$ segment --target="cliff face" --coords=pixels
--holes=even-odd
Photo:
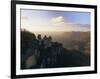
[[[52,42],[52,46],[47,48],[44,48],[43,44],[42,46],[39,46],[38,44],[38,40],[36,38],[35,34],[31,33],[27,31],[21,31],[21,69],[28,69],[32,68],[30,69],[37,68],[50,68],[65,67],[74,67],[85,66],[89,66],[90,64],[90,57],[85,55],[85,54],[79,51],[72,49],[74,50],[65,49],[62,45],[61,43],[56,42]]]

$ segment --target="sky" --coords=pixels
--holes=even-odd
[[[32,31],[89,31],[90,29],[90,18],[91,20],[90,13],[88,12],[84,12],[68,11],[58,11],[44,10],[40,10],[28,9],[30,10],[26,9],[21,9],[21,28],[25,28],[24,29],[34,32]]]

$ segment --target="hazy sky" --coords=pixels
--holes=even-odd
[[[90,13],[88,12],[79,12],[63,11],[58,11],[42,10],[33,10],[21,9],[21,28],[24,28],[30,31],[89,31],[90,29],[90,18],[91,20],[90,16]]]

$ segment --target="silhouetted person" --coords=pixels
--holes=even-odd
[[[41,36],[40,33],[37,37],[37,44],[38,44],[37,48],[41,53],[43,49],[43,41]]]
[[[48,47],[51,47],[52,45],[52,37],[50,35],[48,38]]]
[[[43,39],[43,47],[46,48],[47,48],[47,44],[48,40],[47,41],[47,36],[45,35]]]
[[[44,44],[46,44],[47,37],[45,35],[43,39],[42,39],[40,34],[37,36],[38,49],[40,53],[40,55],[38,60],[38,67],[43,67],[44,66],[44,63],[45,61],[44,60],[45,59],[45,47],[44,47],[45,45]],[[43,61],[44,61],[44,62]],[[42,65],[42,66],[41,66]]]
[[[42,44],[42,39],[40,33],[37,37],[38,43],[41,47]]]
[[[47,67],[51,67],[51,60],[52,52],[51,54],[52,44],[52,37],[51,36],[47,37],[45,35],[44,40],[44,57],[43,62],[45,65],[44,66]],[[42,63],[42,68],[43,66],[43,65]]]

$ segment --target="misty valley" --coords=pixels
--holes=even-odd
[[[38,31],[30,32],[24,29],[25,30],[21,30],[21,69],[32,69],[47,68],[51,68],[68,67],[75,67],[86,66],[90,66],[90,35],[90,31],[71,31],[65,32],[59,31],[55,32],[51,31],[50,32],[46,31]]]

